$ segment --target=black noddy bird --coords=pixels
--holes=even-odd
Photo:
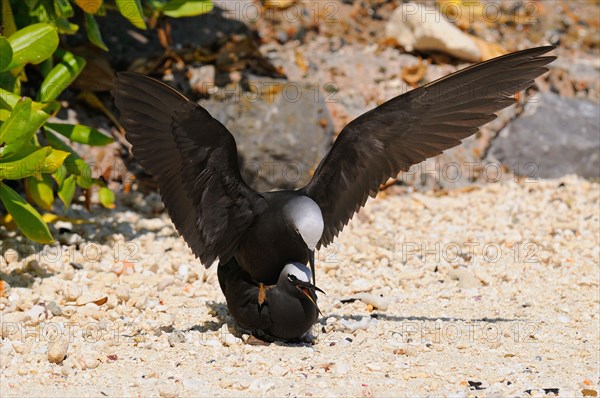
[[[545,66],[557,57],[543,55],[556,47],[545,46],[512,53],[473,65],[396,97],[358,117],[343,128],[331,149],[321,161],[309,183],[302,189],[260,193],[250,188],[243,180],[239,169],[236,144],[232,134],[203,108],[164,83],[140,74],[125,72],[118,73],[113,93],[133,154],[141,166],[157,181],[163,202],[176,228],[206,268],[216,260],[224,265],[233,258],[254,281],[270,285],[276,284],[284,267],[291,262],[310,263],[314,283],[314,250],[330,244],[369,197],[375,197],[381,184],[412,166],[460,144],[461,140],[476,133],[479,127],[495,119],[497,112],[515,103],[514,95],[533,84],[533,80],[549,70]]]
[[[278,339],[291,340],[297,339],[307,332],[315,323],[320,313],[317,303],[316,291],[323,293],[322,290],[310,283],[311,277],[311,271],[306,265],[298,262],[293,262],[286,264],[281,272],[276,285],[269,286],[253,281],[249,274],[242,270],[234,259],[218,267],[218,276],[220,285],[225,297],[229,311],[239,325],[253,332],[261,332]]]

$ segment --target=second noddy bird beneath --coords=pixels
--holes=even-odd
[[[548,71],[545,66],[557,57],[544,55],[555,47],[545,46],[512,53],[473,65],[394,98],[355,119],[343,128],[331,149],[320,163],[309,183],[301,189],[260,193],[249,187],[241,178],[235,140],[229,131],[203,108],[167,85],[144,75],[128,72],[119,72],[113,92],[134,155],[139,163],[158,183],[162,200],[176,228],[202,263],[208,268],[217,258],[221,267],[230,262],[243,271],[254,284],[278,285],[284,268],[293,263],[310,264],[314,282],[314,250],[330,244],[369,197],[375,197],[381,184],[413,165],[440,154],[478,131],[479,127],[496,118],[495,113],[515,103],[514,95],[533,84],[534,79]],[[299,298],[286,295],[291,304]],[[236,272],[232,278],[239,281],[242,275]],[[310,318],[317,319],[309,305]],[[238,322],[245,323],[233,313]]]

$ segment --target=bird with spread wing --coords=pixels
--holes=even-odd
[[[236,144],[233,135],[203,108],[167,85],[149,77],[129,72],[118,73],[113,92],[132,151],[139,164],[157,181],[161,197],[174,224],[193,252],[207,268],[219,259],[220,281],[229,306],[248,312],[235,318],[255,315],[258,330],[264,322],[278,322],[263,313],[265,304],[241,298],[240,289],[256,289],[256,294],[266,298],[262,286],[281,286],[283,269],[297,268],[282,279],[294,289],[282,288],[269,305],[273,314],[279,305],[300,316],[312,305],[316,306],[315,286],[296,276],[310,275],[314,281],[314,250],[330,244],[369,197],[375,197],[381,184],[412,166],[460,144],[462,140],[477,132],[478,128],[496,118],[495,113],[515,103],[514,95],[533,84],[533,80],[549,70],[545,67],[557,57],[544,55],[555,47],[547,46],[512,53],[471,66],[394,98],[360,116],[345,126],[305,187],[294,191],[257,192],[245,183],[239,169]],[[228,278],[236,278],[236,293],[228,292]],[[317,312],[312,310],[308,316],[315,321]],[[310,270],[306,271],[298,264],[310,264]]]

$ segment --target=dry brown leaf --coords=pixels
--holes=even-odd
[[[80,47],[72,50],[74,53],[85,58],[87,62],[85,67],[73,84],[74,87],[80,90],[96,92],[110,91],[112,89],[115,72],[106,57],[94,49],[87,47]]]
[[[296,49],[294,54],[295,58],[295,61],[298,67],[305,73],[309,70],[309,66],[303,54],[297,49]]]
[[[423,62],[422,59],[419,59],[419,63],[414,65],[408,66],[403,67],[401,76],[404,81],[409,84],[413,85],[417,85],[421,81],[422,81],[426,74],[427,70],[428,64]]]
[[[102,4],[103,0],[75,0],[75,2],[84,12],[88,13],[93,14],[97,13],[100,8]]]
[[[331,363],[324,363],[316,366],[319,368],[321,368],[325,370],[326,372],[330,370],[333,364],[333,363],[329,362]]]
[[[84,306],[90,303],[97,304],[95,305],[100,306],[104,304],[108,301],[108,297],[104,296],[106,297],[104,297],[100,299],[91,301],[87,303],[77,305],[80,306]]]
[[[285,9],[293,5],[296,1],[297,0],[264,0],[264,7],[267,8],[281,9]]]
[[[106,303],[108,299],[106,296],[102,298],[91,302],[93,303],[99,306],[100,306]]]

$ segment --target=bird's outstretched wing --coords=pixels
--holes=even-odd
[[[304,193],[313,199],[321,208],[325,225],[319,247],[329,245],[356,212],[364,205],[369,196],[375,197],[381,184],[401,171],[407,171],[411,166],[460,144],[461,140],[477,132],[479,127],[496,118],[495,113],[516,102],[513,95],[533,84],[533,80],[548,70],[545,66],[557,57],[542,55],[552,50],[554,46],[546,46],[512,53],[471,66],[392,99],[352,121],[342,130],[332,148],[319,165],[312,179],[303,189]]]
[[[157,181],[162,199],[175,226],[198,258],[208,267],[217,259],[226,261],[233,256],[241,239],[255,217],[265,206],[263,197],[244,183],[238,167],[236,142],[230,132],[204,109],[164,83],[144,75],[122,71],[115,80],[113,94],[117,106],[121,113],[120,121],[126,129],[126,137],[132,145],[132,151],[139,164]]]

